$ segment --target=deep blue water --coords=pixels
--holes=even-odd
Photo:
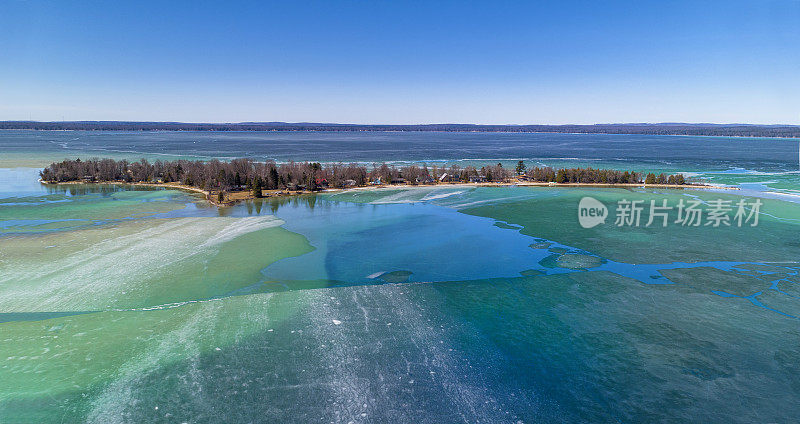
[[[723,170],[737,168],[765,171],[798,170],[798,139],[589,134],[521,133],[381,132],[182,132],[6,131],[0,134],[0,151],[7,154],[39,156],[49,158],[107,156],[137,158],[225,158],[248,157],[258,160],[344,162],[414,161],[505,160],[527,159],[574,160],[601,162],[651,164],[671,168]]]

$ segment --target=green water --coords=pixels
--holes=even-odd
[[[721,173],[714,182],[743,185],[740,191],[548,188],[544,187],[463,187],[365,190],[249,202],[218,210],[190,193],[173,190],[135,190],[119,186],[49,188],[36,183],[36,169],[0,169],[0,303],[0,422],[671,422],[793,422],[800,413],[800,241],[800,206],[791,196],[770,194],[780,183],[795,191],[792,173],[768,177],[781,182],[765,187],[763,175]],[[621,200],[729,200],[761,200],[758,227],[614,226],[614,205]],[[607,223],[588,229],[579,226],[577,205],[587,195],[610,207]]]

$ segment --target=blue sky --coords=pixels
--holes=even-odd
[[[478,123],[735,122],[800,124],[800,1],[555,1],[551,2],[383,1],[258,2],[154,1],[0,1],[0,119],[69,120],[135,120],[213,122],[264,121],[378,123]]]

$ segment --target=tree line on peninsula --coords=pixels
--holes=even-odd
[[[684,185],[688,183],[682,174],[676,174],[668,175],[664,173],[657,174],[649,173],[642,180],[642,174],[638,172],[620,171],[607,169],[585,168],[563,168],[557,170],[553,168],[547,167],[542,168],[536,167],[527,172],[527,176],[531,181],[544,182],[567,183],[621,184],[635,184],[642,183],[646,184],[677,185]]]
[[[313,191],[327,187],[342,188],[375,184],[430,184],[456,182],[500,182],[523,181],[567,183],[629,184],[633,183],[660,184],[687,184],[682,175],[648,174],[643,181],[641,173],[608,169],[535,167],[528,170],[523,161],[519,161],[515,169],[507,169],[500,163],[479,168],[471,166],[461,167],[457,165],[445,166],[410,165],[399,167],[386,163],[374,164],[370,167],[360,164],[322,164],[315,162],[259,162],[243,158],[229,161],[191,161],[187,160],[165,161],[157,160],[152,163],[144,159],[138,161],[116,160],[111,159],[67,160],[51,164],[40,172],[41,180],[52,183],[71,182],[177,183],[210,191],[233,191],[250,190],[255,197],[260,197],[263,190],[306,190]]]

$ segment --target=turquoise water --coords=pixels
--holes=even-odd
[[[800,206],[794,200],[790,162],[780,157],[747,163],[710,158],[677,170],[715,176],[746,188],[740,191],[551,188],[545,187],[462,187],[365,190],[253,201],[218,210],[192,194],[173,190],[134,190],[119,186],[41,186],[36,181],[36,168],[0,168],[0,417],[0,422],[324,422],[754,422],[792,422],[800,413],[800,274]],[[713,200],[719,198],[763,201],[757,227],[614,227],[614,204],[620,200]],[[606,223],[587,230],[578,224],[577,204],[586,195],[608,204],[611,215]],[[788,186],[779,195],[754,168],[778,175]],[[625,167],[656,167],[632,155]],[[131,140],[100,134],[111,147]],[[730,161],[733,173],[705,165]]]

